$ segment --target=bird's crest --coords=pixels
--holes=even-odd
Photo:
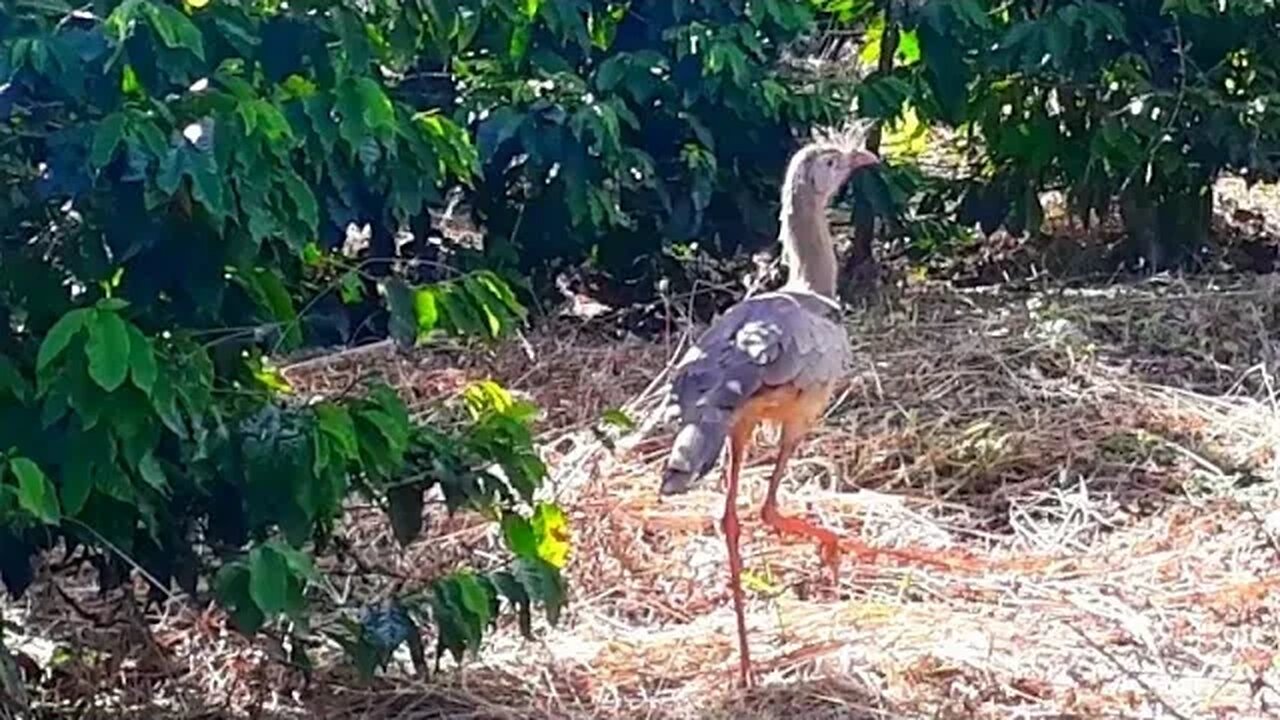
[[[849,118],[841,126],[832,126],[816,129],[813,133],[811,145],[833,146],[844,150],[861,149],[865,148],[867,138],[877,121],[873,119],[857,118]]]
[[[809,142],[798,150],[791,158],[784,179],[784,204],[789,194],[786,188],[792,188],[798,179],[797,172],[807,159],[824,149],[836,149],[842,151],[860,150],[865,148],[867,137],[877,121],[872,119],[864,119],[850,118],[841,125],[815,129]]]

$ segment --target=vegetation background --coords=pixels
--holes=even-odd
[[[554,645],[567,600],[605,597],[587,562],[607,545],[579,478],[623,441],[637,478],[651,461],[649,404],[675,343],[747,289],[772,282],[779,185],[788,156],[816,130],[874,119],[868,141],[888,162],[853,183],[836,214],[846,226],[842,292],[888,358],[909,337],[955,360],[978,331],[969,324],[932,340],[920,318],[936,310],[957,323],[964,289],[991,285],[1029,326],[1010,325],[1025,339],[1066,318],[1102,335],[1036,344],[1077,361],[1111,342],[1127,367],[1182,358],[1144,379],[1272,413],[1272,287],[1248,276],[1274,272],[1280,215],[1269,189],[1280,157],[1280,12],[1270,0],[723,0],[180,0],[13,0],[0,7],[0,582],[13,600],[0,619],[0,714],[78,712],[114,703],[83,689],[146,665],[145,695],[191,697],[161,636],[174,616],[267,654],[237,711],[263,713],[265,688],[331,671],[331,687],[368,688],[375,675],[421,678],[440,711],[451,668],[509,627]],[[1012,532],[1017,508],[1001,492],[1044,469],[998,465],[1010,437],[965,425],[964,466],[948,479],[997,509],[977,525]],[[1049,312],[1024,300],[1028,287],[1090,288],[1132,304],[1155,274],[1201,284],[1138,320],[1115,305]],[[102,626],[124,617],[140,635],[81,653],[56,633],[35,634],[61,649],[35,662],[26,607],[56,602],[70,622]],[[937,414],[965,388],[894,366],[902,396]],[[1253,447],[1250,463],[1187,450],[1231,482],[1274,484],[1274,456]],[[1104,455],[1130,430],[1070,440]],[[432,363],[466,371],[466,380],[437,388]],[[1125,447],[1158,465],[1168,448],[1144,440]],[[606,391],[585,380],[602,367],[624,377]],[[991,351],[1013,368],[1029,356],[1004,345]],[[953,497],[936,484],[913,489],[937,502]],[[585,367],[577,386],[560,395],[567,369]],[[1256,676],[1274,697],[1274,662]],[[922,454],[960,447],[937,435]],[[615,352],[632,353],[634,368],[617,369]],[[1008,391],[1044,398],[1023,381]],[[521,644],[523,663],[545,665]]]

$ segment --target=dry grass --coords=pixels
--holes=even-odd
[[[492,374],[529,392],[552,412],[546,437],[558,497],[571,511],[575,527],[572,619],[537,647],[503,638],[457,680],[463,688],[518,715],[652,717],[900,716],[989,717],[1059,715],[1149,717],[1262,716],[1278,701],[1273,651],[1277,546],[1263,524],[1279,507],[1274,482],[1280,445],[1269,371],[1278,302],[1269,284],[1170,284],[1092,293],[961,294],[930,287],[851,319],[860,361],[823,426],[794,465],[784,502],[877,547],[963,550],[988,567],[984,572],[849,563],[838,585],[821,572],[811,547],[779,541],[751,522],[746,531],[752,634],[765,688],[745,696],[729,690],[736,658],[714,487],[659,504],[653,488],[668,435],[653,422],[661,406],[661,375],[678,342],[644,344],[546,333],[533,341],[533,361],[516,349],[465,368],[470,377]],[[646,426],[611,453],[585,430],[607,408],[624,406]],[[422,710],[387,710],[385,693],[346,698],[371,717],[424,717]],[[420,387],[432,373],[456,372],[455,360],[435,358],[404,376]],[[767,462],[762,451],[747,470],[748,504],[757,505]],[[439,690],[401,688],[425,708],[442,699]]]
[[[961,553],[973,562],[952,569],[848,559],[838,583],[820,568],[813,547],[775,538],[749,513],[744,533],[752,642],[763,687],[747,694],[733,690],[736,646],[717,521],[722,503],[715,479],[687,496],[657,501],[657,473],[671,430],[658,424],[665,368],[686,336],[649,341],[598,337],[586,326],[562,323],[494,353],[437,352],[404,356],[384,349],[309,362],[291,375],[305,393],[332,393],[372,374],[388,378],[423,406],[454,394],[470,380],[492,375],[546,407],[541,438],[554,474],[550,489],[572,515],[575,548],[569,569],[574,600],[565,622],[533,645],[501,632],[476,661],[423,683],[397,671],[366,689],[332,666],[303,688],[296,672],[227,632],[217,612],[172,611],[153,641],[67,619],[66,601],[43,582],[20,615],[24,625],[105,650],[152,642],[156,651],[132,667],[121,662],[65,674],[84,692],[120,687],[117,706],[155,717],[158,688],[167,686],[175,714],[302,714],[334,718],[586,717],[1267,717],[1280,709],[1280,594],[1280,421],[1273,376],[1280,303],[1271,279],[1159,282],[1096,291],[958,292],[942,286],[911,287],[892,303],[849,316],[858,360],[827,418],[792,464],[782,503],[874,547]],[[497,547],[490,528],[472,517],[431,517],[436,540],[400,552],[374,513],[357,513],[345,536],[375,577],[351,577],[371,595]],[[744,512],[759,507],[772,439],[765,432],[744,476]],[[591,429],[604,410],[619,406],[642,423],[609,450]]]
[[[904,305],[853,319],[861,365],[793,468],[784,503],[876,547],[948,549],[972,554],[982,571],[851,564],[837,586],[820,570],[811,547],[779,541],[753,522],[746,527],[747,567],[754,576],[750,622],[766,689],[744,697],[729,691],[736,654],[716,521],[721,507],[712,482],[707,490],[659,504],[653,492],[666,435],[635,438],[621,455],[585,451],[558,465],[557,481],[577,523],[574,587],[579,597],[573,628],[549,636],[544,661],[549,680],[588,682],[554,711],[672,717],[812,712],[824,706],[839,717],[855,707],[868,716],[1006,717],[1071,714],[1145,717],[1264,716],[1278,701],[1271,585],[1280,581],[1279,549],[1263,518],[1280,519],[1275,491],[1280,433],[1268,369],[1277,305],[1271,286],[1197,287],[1179,284],[1087,294],[1050,293],[1022,298],[958,294],[936,289],[909,295]],[[758,505],[768,464],[763,452],[747,471],[748,505]],[[631,403],[642,416],[657,409],[656,393]]]

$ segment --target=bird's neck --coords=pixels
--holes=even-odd
[[[836,296],[837,264],[833,241],[826,216],[826,201],[808,192],[791,190],[783,195],[780,240],[783,245],[784,258],[789,268],[788,280],[784,289],[801,290],[832,298]]]

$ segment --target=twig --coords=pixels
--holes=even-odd
[[[1191,716],[1184,714],[1169,702],[1137,673],[1131,670],[1118,658],[1091,638],[1072,623],[1065,623],[1066,627],[1074,632],[1081,640],[1111,663],[1116,668],[1141,687],[1147,694],[1176,718],[1180,720],[1191,720]]]

